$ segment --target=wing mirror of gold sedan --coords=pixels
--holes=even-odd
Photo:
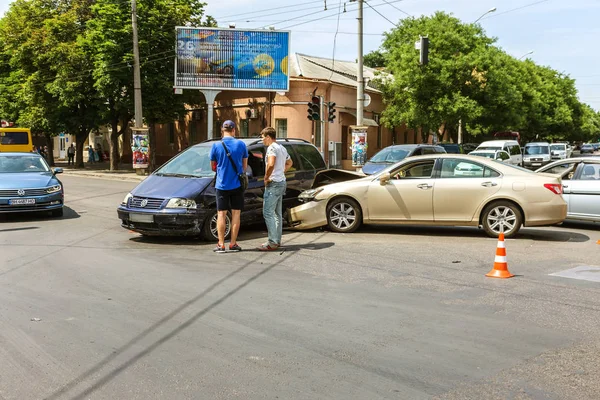
[[[384,186],[385,185],[389,182],[391,178],[391,174],[389,172],[385,172],[387,173],[382,174],[379,179],[380,183],[380,185]]]

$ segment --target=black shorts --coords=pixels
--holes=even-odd
[[[236,189],[230,190],[222,190],[216,189],[217,197],[217,211],[236,210],[243,210],[244,200],[244,192],[241,187]]]

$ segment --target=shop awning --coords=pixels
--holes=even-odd
[[[363,118],[363,125],[366,126],[378,127],[379,125],[375,120],[364,117]],[[355,117],[356,117],[356,113],[355,111],[345,110],[340,110],[340,113],[346,113],[354,116]]]

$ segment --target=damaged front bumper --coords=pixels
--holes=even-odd
[[[206,210],[196,210],[192,211],[184,210],[173,210],[170,212],[163,211],[159,212],[142,212],[130,210],[124,207],[119,207],[117,210],[118,216],[121,221],[121,226],[126,229],[145,235],[152,236],[196,236],[201,234],[202,227],[206,216]]]

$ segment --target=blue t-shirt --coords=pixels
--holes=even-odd
[[[221,190],[231,190],[239,188],[241,185],[236,171],[233,167],[221,142],[214,142],[209,155],[211,161],[217,161],[216,183],[215,188]],[[248,151],[245,143],[232,137],[224,137],[223,140],[240,174],[243,173],[243,167],[242,160],[248,157]]]

